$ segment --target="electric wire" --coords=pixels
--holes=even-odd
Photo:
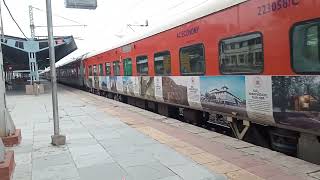
[[[166,13],[171,15],[169,15],[171,18],[176,17],[181,17],[188,13],[192,10],[203,5],[209,1],[210,0],[204,0],[198,3],[193,5],[194,6],[184,8],[184,9],[177,10],[177,6],[178,7],[183,4],[184,1],[181,2],[175,5],[168,8],[168,13]],[[151,15],[150,19],[155,18],[163,17],[162,13],[156,12],[158,13],[151,14],[152,16]],[[170,14],[170,12],[175,11],[176,9],[176,12]]]
[[[77,24],[67,25],[53,25],[53,27],[57,28],[74,27],[84,27],[84,28],[88,26],[85,24],[83,24],[74,20],[64,17],[60,15],[56,14],[53,13],[53,16],[58,17],[71,22],[75,23]],[[46,13],[46,11],[37,7],[33,6],[31,6],[31,8],[40,11],[38,12]],[[43,28],[48,26],[45,25],[41,25],[37,26],[34,27],[38,28]],[[83,40],[85,39],[81,37],[74,37],[74,39]],[[44,36],[42,37],[46,37],[48,36]]]
[[[25,38],[28,39],[28,38],[22,30],[21,28],[13,16],[8,6],[7,5],[5,0],[3,0],[3,2],[8,12],[11,17],[11,18],[15,23],[18,28]]]
[[[199,2],[191,6],[192,7],[187,7],[172,14],[170,15],[173,16],[178,16],[186,13],[193,9],[198,7],[208,2],[210,0],[203,0]],[[186,1],[183,0],[181,0],[176,3],[166,8],[168,12],[171,12],[175,10],[179,7]],[[148,13],[149,19],[151,19],[156,18],[160,16],[163,16],[163,11],[156,11],[156,12],[149,14]],[[139,5],[141,5],[144,1],[145,0],[142,0],[137,3],[140,4],[135,6],[135,7],[130,10],[132,11],[136,10]],[[132,31],[136,32],[131,28],[133,27],[126,26],[129,27]]]
[[[52,15],[63,19],[68,21],[76,23],[80,25],[83,25],[81,23],[76,21],[62,16],[55,14]],[[32,6],[32,8],[42,12],[46,13],[46,11],[36,7]]]
[[[189,11],[202,5],[208,2],[210,0],[204,0],[198,3],[193,5],[193,6],[185,8],[174,13],[169,16],[173,17],[171,16],[176,16],[188,13]],[[180,2],[170,7],[167,8],[168,12],[170,11],[174,11],[177,7],[181,6],[185,1],[180,1]],[[163,12],[155,12],[157,13],[152,14],[151,18],[155,18],[161,16],[163,16]]]
[[[205,0],[193,6],[188,8],[189,9],[185,9],[183,13],[188,12],[186,11],[190,11],[190,10],[200,6],[204,4],[210,0]],[[182,14],[182,13],[180,13],[176,15]]]

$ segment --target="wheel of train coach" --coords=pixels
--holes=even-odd
[[[296,132],[283,129],[276,128],[272,128],[269,132],[271,143],[271,144],[272,149],[282,152],[286,154],[296,156],[297,152],[297,147],[299,136],[300,135]]]
[[[240,139],[246,139],[246,133],[260,138],[250,138],[259,141],[270,142],[273,148],[286,153],[289,148],[297,147],[299,157],[306,157],[303,153],[308,151],[308,160],[320,153],[320,148],[315,149],[314,153],[309,152],[303,145],[313,142],[312,146],[320,144],[319,141],[313,141],[320,136],[320,38],[320,14],[318,1],[304,0],[281,0],[277,1],[261,0],[235,0],[226,2],[213,1],[211,6],[189,14],[182,19],[175,20],[146,34],[124,42],[98,53],[90,53],[59,67],[59,76],[69,79],[76,77],[88,87],[102,90],[110,98],[126,97],[129,104],[146,109],[157,105],[157,111],[161,114],[180,117],[184,116],[188,122],[197,123],[203,113],[218,114],[224,118],[211,118],[208,122],[212,125],[231,128],[234,136]],[[287,137],[287,130],[299,134],[298,140]],[[181,113],[175,109],[187,109]],[[252,133],[252,129],[260,127]]]

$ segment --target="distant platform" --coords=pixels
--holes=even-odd
[[[37,37],[34,39],[29,39],[5,35],[3,40],[1,41],[4,61],[5,66],[6,70],[14,71],[15,70],[30,70],[29,63],[29,53],[34,53],[33,55],[37,62],[39,69],[43,69],[51,64],[49,60],[48,61],[49,55],[49,48],[48,41],[47,37]],[[63,58],[77,49],[77,46],[74,40],[73,36],[61,36],[59,37],[54,37],[55,52],[56,58],[56,63]]]

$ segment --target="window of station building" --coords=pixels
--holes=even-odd
[[[113,64],[113,68],[114,76],[120,76],[120,62],[118,61],[114,61]]]
[[[39,49],[42,49],[48,47],[48,42],[39,42]]]
[[[180,49],[180,71],[182,75],[203,75],[205,72],[205,65],[204,48],[203,44],[197,44],[185,47],[184,47]]]
[[[246,55],[242,54],[240,55],[239,56],[239,62],[237,63],[241,64],[244,64],[245,62],[245,56]]]
[[[292,66],[295,72],[300,73],[320,73],[320,20],[311,21],[298,24],[293,27],[291,33],[291,42]]]
[[[240,48],[245,47],[249,46],[248,45],[248,41],[243,41],[245,42],[240,42]]]
[[[154,54],[154,58],[155,74],[158,75],[170,75],[171,73],[171,56],[169,51],[165,51],[157,53]]]
[[[96,65],[93,65],[93,75],[96,76],[97,76],[97,69]]]
[[[24,43],[19,41],[16,41],[15,43],[15,47],[17,47],[23,49],[24,49]]]
[[[148,75],[148,57],[146,56],[138,56],[137,58],[136,56],[137,70],[138,75]]]
[[[263,48],[263,43],[262,34],[258,33],[254,33],[235,37],[222,40],[219,45],[220,49],[219,52],[220,52],[219,56],[220,64],[220,70],[222,74],[258,74],[262,72],[264,67]],[[232,48],[227,48],[231,46]]]
[[[99,75],[101,76],[105,75],[103,73],[103,64],[99,64]]]
[[[111,67],[110,63],[105,63],[105,67],[106,75],[107,76],[111,75]]]
[[[123,60],[124,75],[125,76],[131,76],[132,74],[132,60],[131,58],[127,58]]]
[[[92,66],[90,64],[89,69],[89,76],[92,76]]]
[[[237,56],[236,55],[232,55],[231,58],[231,64],[233,65],[237,64]]]

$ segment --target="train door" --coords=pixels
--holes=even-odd
[[[93,76],[93,72],[92,65],[89,65],[88,70],[88,75],[86,80],[87,86],[89,89],[93,88],[94,83]]]
[[[84,64],[82,60],[80,60],[79,65],[80,63],[79,67],[79,71],[78,76],[79,84],[80,88],[83,88],[84,86],[84,81],[85,73],[86,73],[85,71]]]
[[[94,80],[94,84],[93,84],[95,89],[99,89],[99,82],[98,73],[98,69],[97,65],[93,65],[93,72]]]

